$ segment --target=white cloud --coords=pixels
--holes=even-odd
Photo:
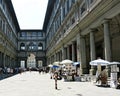
[[[48,0],[12,0],[13,5],[15,10],[16,15],[21,29],[42,29],[45,15],[47,6]]]

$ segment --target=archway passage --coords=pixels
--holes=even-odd
[[[31,53],[28,57],[27,60],[27,68],[31,68],[29,67],[34,68],[36,67],[36,62],[35,55]]]

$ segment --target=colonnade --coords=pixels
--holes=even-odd
[[[69,59],[75,62],[78,62],[76,61],[80,62],[80,73],[83,74],[87,72],[89,70],[90,74],[93,74],[94,68],[92,65],[90,69],[88,69],[87,65],[88,66],[89,66],[87,61],[86,58],[87,58],[86,55],[86,45],[85,34],[84,36],[80,34],[80,31],[79,34],[76,35],[76,37],[75,41],[71,41],[71,42],[68,46],[68,44],[61,46],[61,49],[60,50],[55,52],[56,53],[51,55],[53,56],[49,57],[48,62],[50,64],[51,64],[56,61],[61,61],[65,59]],[[105,19],[107,20],[104,20],[103,25],[103,33],[104,37],[103,35],[104,41],[103,39],[104,43],[103,41],[104,45],[104,51],[103,49],[104,55],[104,59],[110,61],[111,61],[111,48],[110,35],[109,20]],[[98,33],[95,32],[99,30],[95,30],[98,28],[92,28],[88,31],[90,32],[87,35],[89,34],[89,42],[90,40],[89,45],[90,49],[89,51],[90,55],[89,58],[90,56],[89,60],[91,61],[96,59],[97,58],[96,55],[96,49],[97,51],[96,47],[95,42],[96,44],[95,37],[94,35]],[[55,58],[57,59],[54,59]]]
[[[4,53],[0,52],[0,67],[4,68],[7,67],[11,67],[12,68],[17,66],[16,63],[17,61]]]

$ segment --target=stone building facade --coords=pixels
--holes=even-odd
[[[16,16],[14,12],[14,10],[12,4],[10,0],[0,0],[0,67],[14,67],[18,66],[17,63],[17,33],[20,29],[17,21]]]
[[[30,67],[41,67],[46,66],[45,55],[45,32],[42,30],[21,30],[18,23],[11,0],[0,0],[0,67],[4,68],[7,67],[13,68],[17,67],[21,67],[25,68]]]
[[[71,60],[80,62],[80,74],[86,74],[91,72],[92,74],[94,67],[89,65],[89,62],[98,58],[99,57],[106,60],[111,61],[120,61],[120,43],[119,45],[120,37],[120,0],[49,0],[44,26],[43,30],[47,31],[46,32],[46,52],[47,64],[51,64],[56,61],[61,61],[65,59],[69,59]]]
[[[18,33],[18,63],[22,65],[19,66],[27,68],[30,67],[41,67],[45,66],[46,62],[45,64],[46,60],[45,62],[45,32],[44,32],[41,30],[20,30]]]
[[[11,0],[0,0],[0,67],[31,67],[29,66],[36,67],[45,66],[51,64],[56,61],[61,61],[65,59],[69,59],[71,60],[80,62],[80,74],[88,73],[93,72],[94,67],[89,65],[90,61],[98,58],[99,57],[106,60],[111,61],[120,61],[120,43],[119,45],[120,37],[120,0],[49,0],[45,18],[43,28],[42,30],[20,30],[19,26],[13,7]]]

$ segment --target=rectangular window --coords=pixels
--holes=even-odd
[[[63,9],[63,19],[65,16],[65,6]]]
[[[91,5],[95,0],[90,0],[91,1],[89,1]]]
[[[21,64],[20,63],[21,68],[25,68],[25,61],[21,60],[20,62]]]
[[[4,11],[6,11],[5,1],[4,3],[3,1],[3,5],[2,3]]]
[[[72,3],[75,3],[75,0],[72,0]]]
[[[2,4],[2,0],[0,0],[0,4]]]
[[[25,50],[25,46],[21,46],[21,50]]]
[[[84,3],[81,8],[81,14],[82,14],[87,10],[87,6],[86,3]]]
[[[5,28],[6,24],[5,26],[5,20],[3,20],[2,24],[2,28],[3,32],[5,32]]]
[[[38,37],[43,37],[43,33],[42,32],[38,32]]]
[[[36,32],[32,32],[32,36],[35,37],[37,36],[37,33]]]
[[[42,46],[38,46],[38,50],[42,50]]]
[[[38,67],[42,67],[43,66],[43,62],[44,61],[40,60],[38,62]]]
[[[32,37],[32,32],[27,32],[27,37]]]
[[[67,12],[69,12],[69,0],[67,0]]]
[[[21,32],[20,35],[20,37],[26,37],[26,32]]]

